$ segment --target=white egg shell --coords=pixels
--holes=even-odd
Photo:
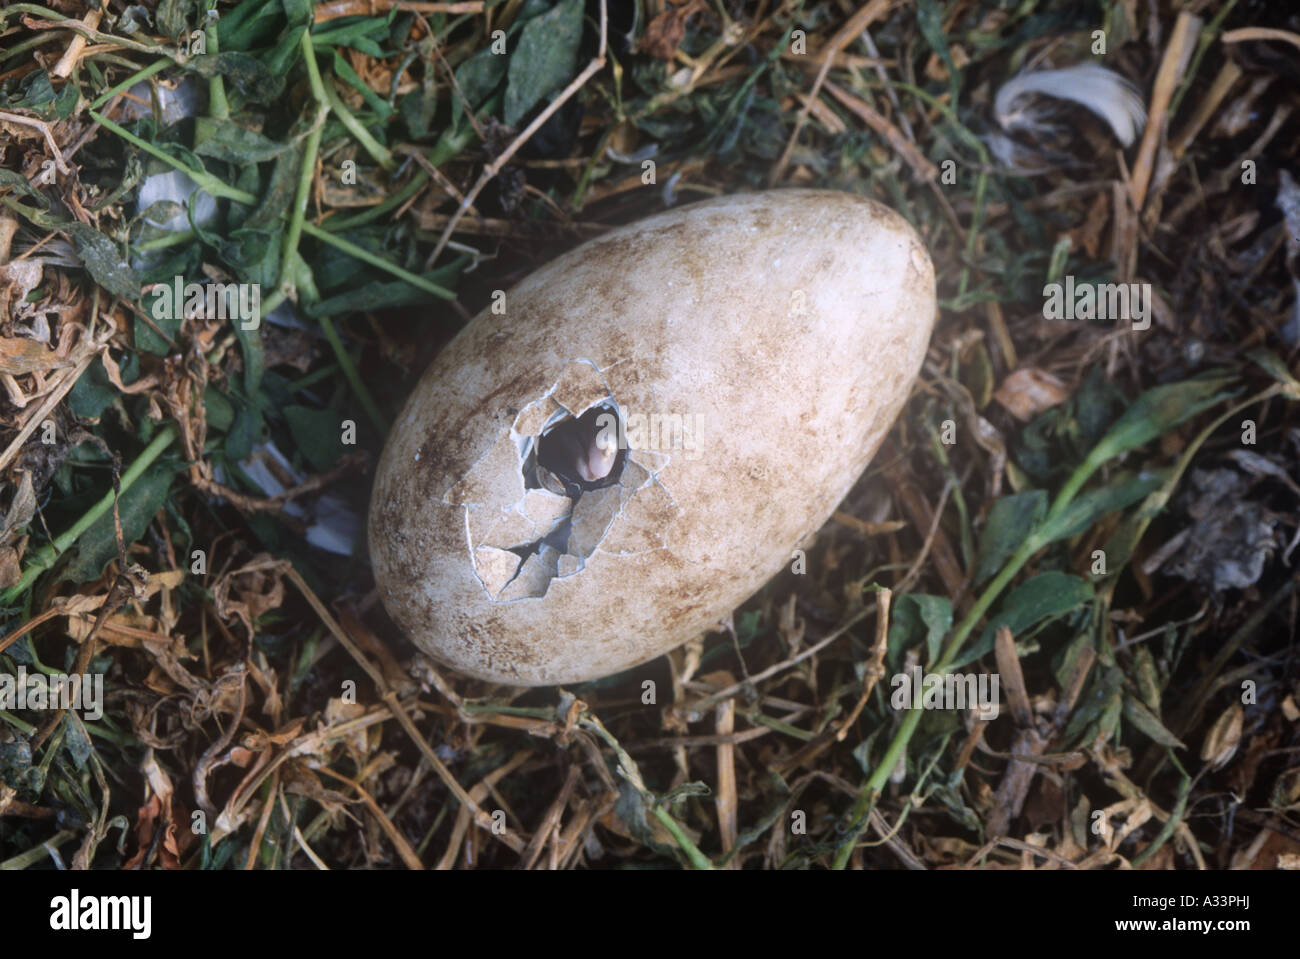
[[[537,270],[466,326],[427,370],[395,424],[377,470],[369,521],[370,553],[383,602],[397,624],[432,658],[467,675],[519,686],[570,683],[601,677],[644,662],[713,627],[791,560],[794,549],[825,522],[869,462],[904,403],[925,354],[935,314],[933,266],[917,235],[902,217],[871,199],[830,191],[782,190],[706,201],[657,215],[590,241]],[[527,457],[543,430],[601,404],[618,409],[627,433],[615,484],[577,497],[525,485]],[[556,529],[570,533],[556,549]]]

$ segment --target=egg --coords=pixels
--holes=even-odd
[[[466,675],[512,685],[570,684],[608,675],[645,662],[716,626],[782,568],[829,517],[871,459],[904,404],[926,351],[935,314],[934,268],[920,240],[904,218],[873,200],[841,192],[792,189],[722,197],[678,208],[602,235],[547,263],[483,310],[444,349],[420,380],[395,424],[378,465],[369,516],[369,548],[378,590],[391,617],[426,655]]]

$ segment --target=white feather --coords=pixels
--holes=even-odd
[[[1132,83],[1114,71],[1088,62],[1071,67],[1022,73],[1002,85],[995,98],[994,111],[998,123],[1006,130],[1041,127],[1043,123],[1020,102],[1028,95],[1036,93],[1081,104],[1108,123],[1118,140],[1127,148],[1145,124],[1146,112],[1142,98]]]

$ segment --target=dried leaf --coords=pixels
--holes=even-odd
[[[1065,383],[1057,377],[1043,370],[1031,368],[1023,368],[1015,371],[1005,378],[994,394],[994,398],[1014,416],[1023,422],[1027,422],[1043,411],[1064,402],[1070,395]]]

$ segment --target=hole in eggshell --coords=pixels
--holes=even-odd
[[[579,574],[597,551],[626,555],[663,548],[670,519],[664,523],[664,509],[675,514],[675,505],[657,479],[670,458],[623,449],[622,411],[598,369],[586,361],[571,362],[550,392],[518,413],[509,432],[453,488],[456,494],[446,501],[465,507],[468,554],[475,574],[491,600],[502,603],[544,598],[552,581]]]
[[[575,499],[582,493],[618,484],[626,459],[626,450],[619,448],[619,414],[612,402],[591,407],[580,416],[563,419],[545,430],[534,445],[535,455],[532,459],[533,466],[543,468],[559,480],[567,494]],[[535,468],[534,477],[539,486],[543,485]]]

